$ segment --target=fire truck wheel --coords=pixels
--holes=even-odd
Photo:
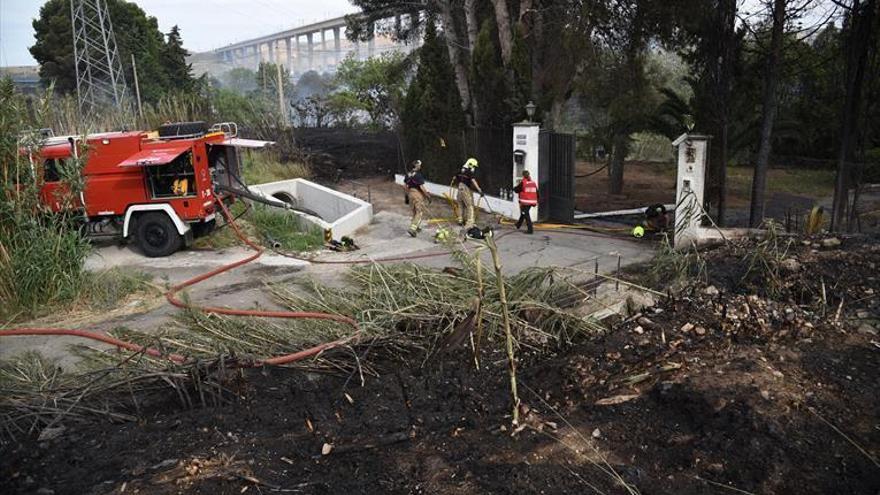
[[[172,254],[181,248],[183,240],[168,215],[162,212],[149,212],[138,217],[136,225],[136,240],[144,254],[149,257],[163,257]]]

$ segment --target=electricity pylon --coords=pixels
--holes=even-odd
[[[80,113],[84,116],[89,115],[101,106],[112,104],[121,109],[125,100],[126,84],[106,0],[70,0],[78,99]]]

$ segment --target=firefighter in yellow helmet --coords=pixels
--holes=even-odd
[[[468,229],[474,226],[474,208],[473,193],[478,193],[481,198],[485,196],[475,177],[475,170],[478,165],[478,161],[474,158],[468,158],[461,170],[457,173],[453,179],[453,186],[457,187],[457,198],[459,205],[459,214],[458,223]]]

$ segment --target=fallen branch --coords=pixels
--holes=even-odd
[[[868,459],[877,467],[880,468],[880,464],[876,458],[875,458],[868,452],[851,438],[829,421],[822,416],[812,407],[806,408],[814,415],[845,439]]]

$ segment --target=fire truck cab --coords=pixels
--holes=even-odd
[[[38,156],[31,159],[42,174],[41,201],[55,212],[72,208],[82,211],[87,219],[86,228],[90,236],[115,236],[134,241],[147,257],[167,256],[190,244],[195,237],[209,233],[215,226],[216,201],[221,200],[230,203],[234,197],[220,191],[247,187],[238,179],[241,166],[240,147],[260,148],[273,143],[238,138],[235,123],[218,124],[209,129],[201,121],[162,125],[157,132],[114,132],[88,135],[84,144],[78,136],[51,137],[46,140]],[[85,152],[85,164],[82,170],[84,189],[77,199],[64,198],[68,189],[59,172],[64,162],[80,154]]]

